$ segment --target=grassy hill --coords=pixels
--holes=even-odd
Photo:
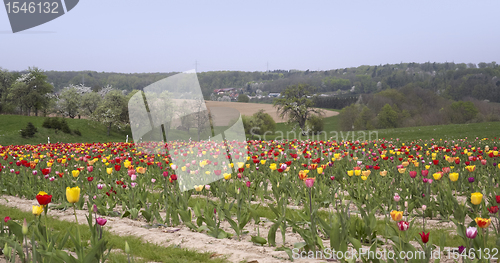
[[[56,132],[52,129],[43,128],[42,125],[45,119],[44,117],[25,116],[17,115],[0,115],[0,145],[8,145],[15,144],[15,145],[47,143],[47,137],[50,137],[51,143],[60,142],[97,142],[120,141],[125,141],[127,133],[129,137],[131,141],[131,133],[114,130],[111,131],[110,136],[107,136],[107,130],[105,126],[99,123],[84,119],[73,119],[67,118],[66,120],[71,130],[79,130],[83,136],[79,136],[72,134],[66,134],[60,131]],[[33,138],[21,138],[19,131],[27,126],[28,122],[32,122],[38,131]]]

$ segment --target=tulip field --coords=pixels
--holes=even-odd
[[[143,222],[153,228],[183,227],[214,239],[228,239],[283,252],[281,260],[322,259],[334,258],[341,262],[437,262],[431,255],[438,249],[453,262],[497,262],[500,243],[499,190],[500,173],[499,140],[495,138],[477,138],[465,140],[436,140],[314,141],[268,141],[228,142],[228,152],[222,152],[204,142],[172,142],[166,145],[166,153],[142,153],[143,145],[130,143],[78,143],[0,146],[0,187],[3,195],[32,200],[39,204],[30,209],[34,216],[23,221],[6,218],[1,221],[0,243],[7,262],[106,262],[111,248],[102,229],[113,223],[109,219],[127,218]],[[68,229],[66,235],[54,236],[46,219],[54,210],[66,210],[75,213],[80,210],[86,211],[91,237],[89,242],[82,242],[77,229]],[[364,249],[374,252],[386,250],[399,255],[404,250],[407,256],[391,259],[360,255],[355,259],[340,258],[339,253],[326,254],[327,250],[338,252]],[[189,173],[196,184],[193,189],[183,190],[180,171]],[[129,262],[134,261],[127,243],[124,250]],[[419,250],[425,257],[415,259],[408,255]],[[63,249],[69,242],[75,246],[72,252]],[[215,181],[203,181],[206,175],[216,177]]]

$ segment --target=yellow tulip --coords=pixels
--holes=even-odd
[[[400,168],[399,167],[398,172],[402,174],[405,173],[406,169],[407,168]]]
[[[230,180],[231,178],[231,174],[229,173],[224,173],[223,177],[224,177],[225,180]]]
[[[68,187],[67,186],[66,193],[66,197],[68,202],[71,203],[75,203],[79,201],[80,195],[80,188],[77,186],[72,188]]]
[[[245,163],[241,162],[238,162],[238,168],[243,168],[243,167]]]
[[[324,173],[323,172],[323,168],[319,167],[317,169],[317,173],[320,174]]]
[[[47,162],[47,167],[50,167],[54,164],[52,162]]]
[[[368,177],[366,176],[361,176],[361,179],[364,181],[366,181]]]
[[[33,215],[37,216],[41,214],[42,213],[44,209],[43,206],[34,206],[33,205],[32,210]]]
[[[456,181],[458,180],[459,174],[457,173],[450,173],[449,177],[451,181],[455,182]]]
[[[106,168],[106,171],[108,175],[112,173],[113,169],[114,168]]]
[[[430,165],[426,165],[425,167],[427,171],[428,170],[430,169]]]
[[[354,170],[350,170],[348,172],[347,170],[347,174],[350,176],[353,176],[354,174]]]
[[[433,177],[435,180],[440,180],[442,176],[442,173],[435,173],[434,172]]]
[[[384,177],[385,176],[386,176],[388,171],[384,170],[382,171],[380,171],[380,175]]]
[[[276,165],[277,164],[273,163],[270,165],[270,169],[274,171],[275,170],[277,169]]]
[[[246,168],[249,169],[250,168],[250,164],[246,164]]]
[[[75,177],[75,178],[79,176],[80,172],[79,170],[73,170],[72,173],[73,177]]]
[[[361,170],[354,170],[354,174],[357,176],[361,175]]]
[[[406,167],[410,164],[409,163],[408,161],[404,161],[406,162],[402,162],[402,164],[405,168]]]
[[[260,162],[263,166],[266,162],[266,160],[261,160]]]
[[[402,211],[398,211],[394,210],[390,212],[391,218],[395,221],[400,221],[403,217],[403,213]]]
[[[186,171],[187,167],[186,169],[186,166],[182,166],[184,167],[181,167],[181,169],[183,172]]]
[[[131,162],[127,160],[124,162],[124,167],[127,168],[130,166]]]
[[[371,174],[371,170],[364,170],[366,171],[362,171],[362,175],[366,177],[367,177]]]
[[[195,185],[194,187],[197,192],[199,192],[203,190],[204,186],[205,185]]]
[[[472,193],[471,196],[471,203],[475,205],[479,205],[481,203],[483,196],[480,192],[475,192],[477,193]]]

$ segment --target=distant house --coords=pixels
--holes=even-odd
[[[280,93],[275,92],[271,92],[271,94],[270,92],[268,96],[271,97],[280,97]]]

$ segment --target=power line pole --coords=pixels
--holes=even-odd
[[[269,63],[267,61],[267,65],[266,63],[267,66],[267,68],[266,72],[269,73]]]
[[[197,72],[197,67],[198,63],[196,59],[195,61],[195,71],[197,74],[198,70]]]

